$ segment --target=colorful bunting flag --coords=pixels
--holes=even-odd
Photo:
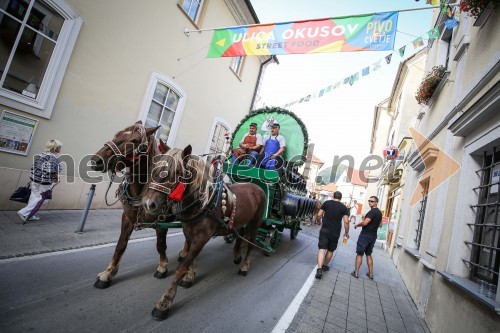
[[[453,18],[445,21],[445,25],[447,29],[452,29],[458,25],[459,25],[459,21],[455,19],[455,17],[453,17]]]
[[[350,76],[349,80],[349,84],[352,86],[354,83],[354,82],[359,80],[359,72],[357,72],[357,73]]]
[[[418,38],[412,41],[414,48],[418,48],[420,46],[424,45],[424,43],[421,37],[418,37]]]
[[[360,79],[360,72],[358,71],[357,73],[349,76],[342,80],[338,81],[334,84],[330,85],[307,96],[296,100],[290,103],[286,103],[284,107],[307,102],[311,101],[313,99],[323,97],[327,93],[329,93],[343,85],[347,85],[348,84],[352,86],[354,83]],[[361,76],[366,76],[370,74],[370,67],[372,67],[372,71],[375,71],[381,68],[382,59],[381,59],[371,65],[366,67],[361,70]],[[425,33],[429,36],[429,40],[434,39],[439,37],[440,34],[438,26]],[[424,45],[424,41],[421,35],[412,42],[414,47],[417,48],[420,46]],[[406,45],[398,49],[398,52],[401,57],[403,57],[406,51]],[[392,53],[384,57],[387,64],[391,63],[393,53]],[[452,17],[454,19],[453,14]]]
[[[427,33],[429,37],[430,40],[431,38],[431,40],[439,37],[440,35],[439,29],[440,28],[436,27],[434,28]]]
[[[456,20],[452,7],[448,5],[446,8],[446,12],[447,20],[445,21],[445,25],[447,29],[452,29],[455,27],[460,23],[458,22],[460,21]]]
[[[440,1],[438,0],[427,0],[426,3],[428,4],[432,4],[430,5],[436,6],[438,5]]]
[[[406,46],[401,47],[398,51],[399,51],[399,55],[402,57],[404,57],[405,49]]]

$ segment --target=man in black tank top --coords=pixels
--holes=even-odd
[[[342,228],[342,221],[344,222],[345,232],[344,237],[348,238],[349,232],[349,220],[348,222],[349,211],[345,205],[341,203],[342,193],[337,190],[334,194],[334,199],[326,201],[323,203],[317,215],[319,220],[323,216],[322,225],[319,235],[318,247],[317,266],[316,278],[320,279],[323,271],[328,271],[329,269],[328,263],[329,263],[337,247]]]
[[[382,216],[381,211],[377,208],[378,200],[377,196],[371,196],[368,201],[371,210],[366,215],[363,221],[355,225],[355,228],[361,226],[363,228],[358,238],[356,252],[357,254],[355,262],[355,270],[350,274],[356,278],[359,278],[359,270],[363,259],[363,255],[366,255],[368,270],[367,276],[371,279],[373,279],[373,266],[372,251],[377,238],[377,229],[382,226]]]

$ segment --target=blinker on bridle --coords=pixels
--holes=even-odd
[[[184,193],[185,189],[185,187],[183,183],[182,182],[178,182],[176,186],[175,186],[173,190],[168,187],[152,181],[149,185],[149,189],[151,189],[168,195],[169,199],[175,202],[180,202]]]

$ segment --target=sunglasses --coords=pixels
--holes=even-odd
[[[378,202],[374,200],[368,200],[368,202],[374,203],[372,202]]]

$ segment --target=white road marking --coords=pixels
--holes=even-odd
[[[307,294],[313,283],[316,271],[316,267],[314,267],[311,273],[306,281],[291,303],[274,328],[273,327],[272,333],[282,333],[286,331],[293,320],[299,308]]]

